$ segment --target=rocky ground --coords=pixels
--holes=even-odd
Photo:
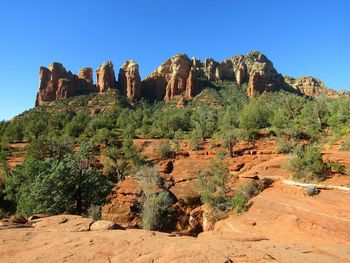
[[[282,167],[289,156],[276,153],[275,141],[267,139],[259,142],[251,149],[245,145],[237,145],[238,151],[242,151],[229,164],[234,184],[245,184],[253,174],[263,178],[272,178],[275,182],[259,195],[252,199],[251,206],[247,212],[238,215],[233,212],[216,224],[213,230],[200,233],[197,237],[181,236],[177,233],[167,233],[153,232],[135,229],[103,230],[109,227],[102,223],[98,227],[91,225],[93,220],[75,216],[63,215],[46,218],[35,219],[24,225],[2,221],[0,228],[0,262],[350,262],[350,192],[338,190],[321,190],[320,194],[312,197],[306,195],[304,188],[286,184],[285,180],[290,178],[290,174]],[[192,152],[184,142],[181,146],[182,154],[170,159],[159,163],[159,154],[156,150],[160,140],[140,140],[135,142],[142,154],[158,163],[162,175],[166,180],[171,191],[179,198],[191,196],[195,187],[193,176],[197,171],[208,166],[210,159],[223,149],[207,142],[199,152]],[[324,149],[324,158],[350,166],[350,151],[338,151],[336,145],[328,149]],[[137,185],[128,180],[117,190],[115,204],[121,205],[117,198],[125,198],[127,203],[130,197],[138,195]],[[328,186],[350,187],[350,176],[335,174],[321,184]],[[165,169],[169,160],[172,164],[172,170]],[[122,216],[130,219],[127,211]],[[121,209],[126,209],[125,204]]]

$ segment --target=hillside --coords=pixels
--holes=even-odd
[[[76,76],[57,63],[40,70],[40,87],[37,98],[37,106],[0,125],[0,210],[2,238],[0,261],[13,262],[27,259],[40,262],[52,257],[54,261],[77,261],[83,251],[85,261],[135,262],[163,261],[172,262],[263,262],[275,260],[282,262],[349,262],[350,211],[348,207],[350,180],[350,98],[327,89],[321,81],[308,77],[297,79],[280,75],[266,57],[257,51],[246,55],[232,57],[220,63],[209,59],[202,63],[181,54],[169,59],[142,81],[138,75],[138,65],[131,60],[123,65],[116,80],[112,62],[105,63],[98,69],[96,86],[92,80],[92,70],[84,69]],[[13,243],[19,244],[24,250],[15,249]],[[93,231],[95,223],[101,225],[98,231]],[[153,249],[159,243],[159,250]]]
[[[209,57],[203,62],[195,58],[190,59],[186,54],[178,54],[167,60],[141,82],[139,71],[139,66],[134,60],[128,60],[121,66],[117,78],[111,61],[104,62],[96,71],[97,81],[93,84],[93,68],[84,68],[76,75],[65,69],[62,64],[54,62],[47,68],[41,67],[39,72],[40,78],[39,89],[35,103],[36,107],[48,101],[54,101],[84,94],[101,93],[111,90],[117,90],[131,101],[143,98],[151,101],[156,100],[168,101],[180,96],[185,100],[190,100],[204,89],[206,81],[212,81],[218,84],[228,80],[239,86],[245,84],[248,97],[267,92],[275,92],[284,90],[289,92],[311,96],[317,96],[322,95],[334,97],[340,96],[337,92],[326,87],[322,81],[309,76],[296,79],[287,76],[283,77],[274,67],[272,62],[264,55],[256,50],[244,55],[239,55],[228,58],[221,63]]]

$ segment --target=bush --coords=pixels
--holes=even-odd
[[[202,203],[206,204],[215,211],[225,211],[230,209],[230,205],[229,200],[226,195],[228,188],[229,171],[227,164],[223,162],[216,162],[212,161],[210,165],[210,170],[208,174],[203,174],[200,176],[201,190],[200,194]]]
[[[344,142],[340,145],[339,150],[342,151],[346,151],[350,150],[350,141],[346,141],[348,142]]]
[[[87,212],[89,217],[93,219],[95,221],[100,220],[101,218],[101,206],[97,205],[91,205],[88,210]]]
[[[337,173],[344,174],[346,173],[346,169],[345,166],[338,162],[331,162],[329,163],[331,171]]]
[[[247,204],[249,200],[245,195],[240,194],[236,194],[232,197],[231,202],[231,204],[233,208],[234,208],[237,213],[245,212],[247,209]]]
[[[193,151],[198,151],[202,149],[200,148],[202,148],[200,143],[201,141],[201,137],[198,130],[196,129],[195,128],[192,132],[190,140],[190,146]]]
[[[329,171],[329,166],[323,161],[322,156],[321,148],[318,144],[314,143],[313,144],[303,145],[299,145],[294,151],[294,156],[287,165],[288,169],[293,172],[293,176],[298,179],[303,179],[307,181],[317,179],[315,180],[322,181],[326,179]]]
[[[253,197],[258,195],[259,193],[265,189],[266,185],[265,183],[257,181],[253,181],[245,185],[243,185],[238,188],[234,191],[234,194],[231,200],[231,207],[235,209],[237,213],[240,213],[245,211],[248,209],[248,205],[249,199]],[[269,181],[268,184],[270,183]]]
[[[160,230],[164,229],[167,224],[164,222],[167,217],[169,213],[169,208],[171,204],[171,200],[168,192],[165,191],[158,194],[151,195],[146,198],[143,205],[142,218],[142,225],[143,229],[150,230]]]
[[[163,230],[169,227],[172,215],[172,212],[170,207],[173,202],[163,182],[163,181],[155,167],[144,166],[140,168],[139,172],[137,173],[137,177],[139,181],[140,186],[143,192],[143,206],[141,218],[142,220],[142,228],[148,230]]]
[[[276,140],[277,148],[277,152],[280,153],[291,153],[296,145],[297,144],[293,141],[295,140],[287,140],[279,138],[279,139]]]
[[[166,159],[170,158],[173,154],[173,152],[171,148],[171,146],[169,142],[170,141],[163,141],[162,143],[161,141],[159,152],[160,150],[160,154],[162,158],[162,159]]]

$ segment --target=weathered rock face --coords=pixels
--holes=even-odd
[[[137,181],[129,178],[121,182],[112,190],[111,199],[111,203],[106,205],[102,209],[102,219],[111,221],[123,227],[136,227],[140,222],[138,216],[137,216],[139,204],[139,200],[142,192],[140,187]]]
[[[257,51],[253,51],[243,56],[236,56],[226,59],[221,65],[223,79],[230,80],[235,79],[238,85],[242,85],[243,83],[248,82],[248,88],[247,90],[248,96],[252,97],[256,92],[260,93],[279,90],[282,86],[282,77],[276,70],[273,65],[271,61],[265,56],[261,53]]]
[[[217,81],[220,76],[220,69],[219,71],[220,64],[211,58],[207,58],[204,62],[204,73],[206,77],[207,80],[212,81]]]
[[[324,95],[332,97],[335,97],[339,95],[336,91],[328,88],[325,85],[321,80],[314,78],[310,76],[304,76],[296,79],[285,75],[284,79],[285,83],[293,88],[299,92],[308,96],[315,96]]]
[[[323,82],[312,77],[303,77],[296,79],[287,76],[283,77],[277,71],[270,60],[264,55],[256,50],[244,55],[239,55],[228,58],[222,62],[218,62],[209,57],[203,62],[195,58],[189,59],[187,55],[183,54],[176,55],[166,61],[141,82],[138,64],[132,60],[128,60],[122,65],[118,75],[118,84],[116,80],[112,62],[108,61],[104,63],[96,70],[97,76],[97,85],[93,86],[93,73],[91,68],[82,68],[77,76],[68,71],[59,63],[52,63],[49,68],[40,67],[40,85],[36,101],[37,106],[46,101],[52,101],[78,95],[94,92],[102,93],[110,89],[120,88],[123,94],[131,100],[143,98],[151,100],[161,100],[168,101],[176,98],[181,100],[177,106],[182,107],[187,100],[191,99],[200,92],[202,87],[206,87],[205,81],[214,81],[218,84],[228,81],[236,82],[239,86],[246,84],[248,97],[252,97],[265,92],[284,90],[302,95],[313,96],[324,95],[332,97],[337,97],[342,94],[349,97],[350,92],[337,92],[326,87]]]
[[[97,78],[97,86],[100,93],[107,91],[110,89],[116,89],[117,87],[117,82],[116,82],[114,70],[113,65],[111,61],[106,61],[96,70]]]
[[[78,76],[78,78],[83,79],[90,84],[93,84],[93,79],[92,68],[82,68],[79,73]]]
[[[188,99],[193,98],[197,93],[197,81],[196,76],[195,69],[192,65],[192,67],[190,71],[187,79],[186,88],[186,93],[185,97]]]
[[[148,76],[143,82],[143,87],[144,91],[143,94],[147,97],[153,97],[159,100],[162,99],[168,101],[172,99],[176,96],[181,94],[185,92],[192,65],[191,61],[187,55],[182,54],[178,54],[165,62],[155,71]]]
[[[62,64],[54,62],[48,67],[50,68],[41,67],[39,72],[40,78],[39,90],[37,94],[36,101],[36,106],[40,106],[45,102],[58,100],[67,98],[73,96],[91,93],[91,92],[95,92],[95,88],[92,83],[92,69],[86,68],[81,70],[78,76],[73,74],[65,69]]]
[[[118,83],[124,95],[128,97],[131,100],[139,99],[141,96],[141,81],[139,73],[139,67],[138,65],[135,61],[131,60],[127,60],[122,66],[119,72],[118,77]]]

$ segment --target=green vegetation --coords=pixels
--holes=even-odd
[[[302,179],[308,181],[313,180],[322,181],[326,179],[329,173],[329,167],[327,163],[323,161],[322,157],[321,148],[317,143],[311,143],[313,144],[301,145],[297,146],[293,153],[293,158],[289,162],[288,167],[293,173],[294,177],[298,179]]]
[[[225,211],[230,209],[230,201],[227,195],[228,189],[229,171],[227,164],[223,162],[216,162],[212,161],[210,165],[210,171],[207,173],[201,174],[200,179],[201,185],[201,189],[202,189],[200,194],[202,203],[209,205],[214,211]]]
[[[173,150],[172,152],[171,146],[169,142],[170,141],[163,141],[162,143],[161,141],[159,152],[160,150],[160,154],[163,159],[167,159],[171,157],[173,154]]]
[[[141,167],[137,175],[141,188],[143,192],[143,196],[142,225],[143,229],[150,230],[163,230],[168,227],[171,221],[172,216],[170,206],[172,203],[169,193],[166,188],[156,168],[152,167],[145,166]]]
[[[330,170],[345,173],[344,169],[336,164],[327,164],[323,161],[319,144],[321,139],[325,140],[330,138],[334,141],[350,133],[350,98],[342,97],[336,100],[323,98],[314,99],[284,92],[268,93],[249,99],[246,94],[246,86],[237,86],[232,82],[214,83],[202,80],[200,85],[205,87],[201,93],[180,109],[176,108],[176,101],[169,102],[140,100],[128,105],[126,99],[115,92],[110,92],[100,95],[95,94],[80,96],[46,104],[23,113],[12,120],[0,122],[0,207],[3,214],[14,213],[14,207],[17,213],[27,215],[38,212],[43,212],[52,214],[65,212],[81,214],[98,214],[96,207],[102,205],[110,191],[112,186],[127,177],[142,171],[147,162],[140,154],[134,143],[137,138],[149,138],[173,140],[162,143],[159,150],[162,158],[166,159],[172,156],[173,151],[179,151],[181,141],[193,150],[200,150],[206,140],[210,138],[219,139],[226,151],[216,155],[223,160],[228,156],[235,158],[237,143],[242,140],[252,143],[258,138],[273,136],[277,138],[278,152],[293,154],[289,166],[295,177],[305,180],[324,180],[329,174]],[[212,164],[210,172],[202,178],[203,187],[201,195],[201,200],[219,212],[234,208],[238,212],[244,211],[255,191],[251,190],[252,186],[236,190],[229,199],[227,182],[229,175],[224,164]],[[162,186],[163,192],[144,193],[143,212],[143,226],[148,229],[164,229],[170,213],[168,209],[171,199],[167,190]],[[11,150],[10,143],[27,142],[25,162],[12,170],[8,168],[6,161]],[[345,141],[341,146],[340,150],[350,150],[349,142]],[[96,160],[101,156],[102,161]]]
[[[67,153],[61,161],[56,156],[40,160],[29,156],[22,165],[17,166],[10,174],[6,181],[5,188],[5,198],[16,204],[18,214],[29,216],[35,213],[57,214],[66,212],[80,214],[86,213],[88,208],[92,205],[100,205],[104,203],[107,195],[111,191],[112,183],[95,168],[93,166],[95,156],[94,147],[91,142],[82,142],[78,151],[74,153]]]

